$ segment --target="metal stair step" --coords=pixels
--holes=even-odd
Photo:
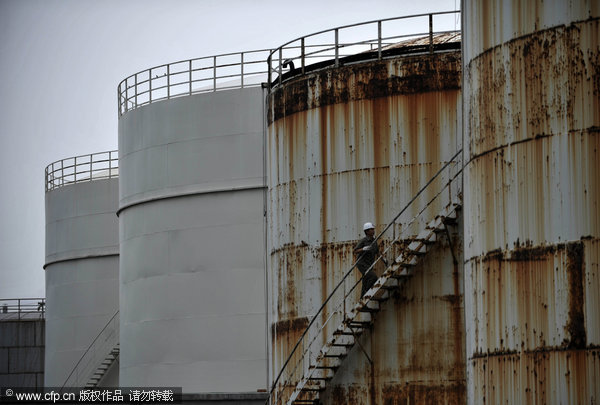
[[[339,326],[334,330],[316,358],[316,364],[311,365],[308,371],[300,381],[286,402],[288,404],[309,405],[320,404],[319,395],[333,378],[364,331],[373,326],[375,315],[383,309],[381,303],[389,299],[392,295],[391,291],[400,288],[405,285],[405,281],[414,276],[414,268],[420,263],[420,257],[426,254],[430,247],[445,237],[439,234],[446,231],[446,226],[459,223],[457,210],[461,209],[460,204],[449,204],[418,233],[417,237],[413,239],[406,245],[404,240],[392,241],[404,247],[403,251],[390,266],[386,266],[385,272],[346,315]]]
[[[321,370],[332,370],[334,371],[338,369],[340,367],[338,366],[314,366],[313,368]]]
[[[354,346],[354,344],[352,344],[348,343],[348,344],[335,343],[330,346],[337,347],[344,347],[349,348]]]
[[[410,257],[406,257],[404,253],[403,253],[395,259],[395,264],[399,265],[398,266],[407,268],[408,267],[413,267],[417,265],[417,261],[415,257],[414,256]]]
[[[366,328],[370,326],[371,326],[372,322],[370,321],[350,321],[352,322],[348,322],[349,327]]]
[[[345,353],[343,354],[325,354],[321,357],[326,358],[342,358],[346,356],[347,354]]]
[[[407,250],[409,254],[421,256],[426,254],[427,253],[426,249],[415,249],[413,250]]]
[[[314,381],[328,381],[332,379],[334,377],[326,376],[311,376],[307,379]]]
[[[402,280],[404,280],[413,277],[413,275],[411,274],[406,273],[404,274],[399,273],[397,274],[391,275],[390,277],[395,279]]]

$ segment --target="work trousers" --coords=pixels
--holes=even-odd
[[[364,277],[362,281],[361,297],[374,285],[378,278],[377,277],[374,271],[374,269],[373,269],[367,273]]]

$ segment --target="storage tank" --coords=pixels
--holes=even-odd
[[[251,400],[265,397],[256,393],[266,388],[266,308],[265,304],[263,138],[263,92],[259,79],[264,76],[266,52],[258,51],[202,58],[155,67],[131,76],[119,84],[119,148],[121,159],[119,214],[121,246],[121,341],[120,382],[122,386],[171,386],[184,388],[182,393],[199,395],[219,393],[228,398]]]
[[[468,403],[523,403],[590,404],[600,402],[600,329],[598,314],[600,310],[598,264],[600,253],[599,177],[600,169],[600,2],[587,0],[561,1],[467,1],[463,1],[465,148],[465,217],[465,291],[468,379]]]
[[[431,22],[446,16],[453,20],[458,14],[453,14],[423,15],[357,24],[307,36],[288,43],[273,52],[270,59],[271,87],[268,97],[268,173],[270,278],[269,282],[273,403],[289,403],[291,392],[314,362],[319,349],[332,336],[341,319],[338,314],[351,308],[360,298],[351,288],[361,274],[356,270],[343,282],[346,273],[354,263],[353,247],[363,235],[363,222],[374,221],[377,234],[385,231],[380,243],[391,261],[407,239],[417,234],[450,201],[460,201],[460,180],[450,188],[443,187],[460,172],[460,161],[444,168],[461,149],[461,74],[460,37],[456,32],[440,33],[443,29]],[[435,403],[462,403],[466,395],[464,353],[462,275],[457,265],[462,253],[461,233],[454,229],[450,241],[442,238],[415,270],[415,276],[384,305],[370,330],[365,332],[330,380],[320,399],[326,404]],[[406,35],[393,29],[408,26],[431,35]],[[443,171],[411,205],[411,200],[439,171]],[[347,294],[338,308],[329,294]],[[407,209],[394,226],[385,229],[406,205]],[[363,33],[349,41],[348,33],[353,30]],[[376,267],[379,276],[384,268]]]
[[[106,348],[93,344],[119,309],[119,240],[117,211],[118,203],[118,155],[115,150],[63,159],[48,165],[45,172],[46,252],[44,265],[46,281],[46,338],[44,383],[46,387],[85,386],[95,370],[118,341],[116,337],[118,333],[113,334],[112,347]],[[90,356],[89,347],[94,347],[99,356]],[[85,366],[80,360],[85,357]]]

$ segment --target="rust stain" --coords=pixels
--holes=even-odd
[[[473,356],[519,352],[529,350],[552,350],[581,349],[586,347],[586,337],[584,311],[585,290],[584,285],[585,273],[584,264],[584,243],[580,241],[548,245],[534,246],[527,240],[524,245],[519,242],[513,250],[497,250],[490,252],[475,261],[475,272],[470,276],[475,285],[480,285],[474,292],[483,305],[475,308],[474,317],[487,338],[479,341]],[[561,308],[568,306],[568,313],[565,319]],[[565,328],[563,335],[556,330],[561,327]],[[484,280],[484,289],[478,279]]]
[[[268,120],[269,124],[285,116],[314,108],[357,100],[385,97],[396,94],[410,94],[460,88],[461,68],[460,52],[449,52],[441,54],[413,56],[389,60],[369,62],[332,69],[326,69],[288,82],[283,86],[278,87],[268,96]]]
[[[600,373],[600,360],[598,350],[576,350],[552,352],[540,351],[527,352],[522,354],[490,355],[474,359],[471,363],[473,367],[473,397],[470,401],[479,402],[480,397],[486,399],[481,402],[494,404],[501,403],[519,404],[530,403],[592,404],[600,397],[600,388],[596,383]]]
[[[524,403],[531,401],[566,403],[587,403],[600,396],[600,390],[594,382],[600,375],[600,363],[597,358],[598,346],[587,342],[586,318],[593,330],[597,322],[592,314],[585,318],[586,292],[586,281],[595,270],[586,269],[586,248],[595,249],[598,238],[586,237],[579,241],[536,246],[529,241],[515,243],[514,250],[490,252],[478,259],[475,271],[470,277],[475,289],[473,322],[474,351],[469,353],[475,398],[486,398],[486,403]],[[505,387],[516,387],[509,391]]]
[[[467,224],[467,237],[472,239],[469,251],[469,259],[495,249],[504,249],[528,242],[538,244],[546,241],[555,242],[580,239],[582,235],[598,235],[600,231],[600,216],[595,215],[598,210],[600,179],[597,175],[600,149],[600,132],[585,131],[532,139],[509,145],[477,157],[469,165],[467,170],[471,179],[470,206],[473,212],[472,218]]]
[[[366,388],[361,386],[334,386],[331,390],[331,405],[345,405],[349,404],[364,405],[370,405],[367,399],[369,397]]]
[[[391,385],[386,385],[382,390],[382,405],[388,405],[430,404],[459,405],[466,404],[466,382],[453,382],[445,385],[422,384],[414,383]]]
[[[464,329],[461,283],[455,277],[460,277],[451,259],[448,245],[444,242],[433,248],[424,259],[424,263],[415,270],[415,277],[391,300],[387,302],[383,311],[378,316],[371,335],[363,343],[370,352],[374,363],[373,372],[358,349],[348,360],[348,365],[341,372],[340,379],[334,382],[336,389],[332,388],[332,392],[341,395],[340,402],[354,403],[354,395],[364,395],[358,400],[372,404],[442,403],[456,404],[465,402],[466,388],[464,353]]]
[[[328,295],[328,281],[332,281],[329,276],[329,272],[333,273],[328,265],[326,247],[324,243],[329,240],[328,233],[328,203],[329,205],[328,178],[326,175],[328,171],[328,137],[331,136],[327,122],[329,115],[322,111],[320,118],[320,148],[321,172],[322,176],[320,177],[321,185],[321,213],[320,217],[321,231],[321,241],[323,244],[320,250],[321,272],[321,302],[325,302]],[[322,322],[325,322],[327,315],[324,310],[322,317]]]
[[[309,323],[308,317],[299,317],[297,318],[292,318],[283,320],[276,322],[271,325],[271,332],[273,336],[300,332],[300,334],[304,332]]]
[[[474,157],[498,147],[527,139],[564,133],[565,129],[574,130],[590,129],[598,125],[600,102],[598,94],[600,63],[600,49],[596,40],[600,35],[600,18],[539,31],[491,48],[467,63],[466,73],[472,84],[471,94],[466,94],[465,99],[468,104],[469,149]]]
[[[567,342],[562,343],[570,349],[580,349],[586,347],[586,334],[584,318],[584,255],[584,246],[582,242],[577,242],[567,244],[567,268],[569,295],[569,299],[568,322],[566,326],[566,330],[570,338]]]
[[[453,155],[460,138],[460,123],[456,117],[460,107],[460,55],[455,51],[444,55],[424,56],[358,64],[337,69],[326,69],[288,81],[269,94],[269,137],[270,149],[278,154],[272,165],[280,175],[270,181],[269,188],[273,233],[277,233],[277,239],[270,247],[274,273],[272,288],[278,291],[278,306],[273,318],[281,320],[313,315],[328,295],[331,288],[350,267],[354,259],[352,248],[362,235],[362,222],[375,221],[379,231],[444,163],[443,159]],[[436,331],[434,339],[425,335],[426,308],[434,310],[441,325],[463,325],[463,307],[458,276],[450,261],[445,278],[445,289],[425,298],[395,299],[402,311],[406,304],[419,311],[419,330],[413,338],[417,343],[403,340],[412,357],[407,357],[394,335],[399,319],[390,320],[391,332],[365,344],[377,361],[388,362],[384,371],[376,366],[369,372],[367,363],[348,372],[350,379],[361,380],[356,384],[347,385],[345,381],[332,387],[332,403],[382,403],[381,388],[391,374],[407,376],[417,385],[423,374],[435,373],[433,387],[453,378],[464,380],[464,333],[456,330],[445,333]],[[285,359],[295,343],[283,329],[280,337],[275,333],[273,345],[280,358]],[[419,350],[436,346],[435,342],[443,344],[446,352],[453,352],[438,362],[432,353],[420,362],[413,358]],[[396,356],[381,356],[388,343],[399,352]],[[434,191],[427,191],[422,199],[432,199]],[[327,319],[332,309],[325,307],[323,315]],[[383,238],[382,249],[391,242]],[[437,212],[442,207],[430,206]],[[408,218],[417,213],[406,212]]]

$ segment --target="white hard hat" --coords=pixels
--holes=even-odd
[[[365,231],[369,229],[373,229],[375,228],[373,224],[370,222],[366,222],[363,226],[363,231]]]

